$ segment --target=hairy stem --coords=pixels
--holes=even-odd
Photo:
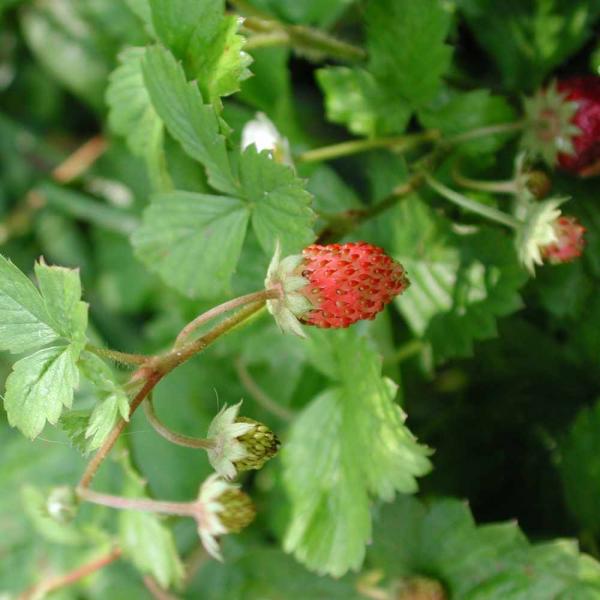
[[[273,290],[263,290],[239,297],[221,304],[198,316],[183,328],[177,337],[174,346],[176,348],[181,347],[192,333],[207,322],[224,313],[242,306],[259,301],[264,301],[278,297],[279,293]]]
[[[130,365],[141,365],[146,363],[152,357],[144,355],[127,353],[95,346],[91,344],[87,344],[85,349],[98,356],[112,360],[119,363]]]
[[[518,192],[517,186],[515,180],[501,181],[484,181],[472,179],[465,176],[455,167],[452,171],[452,175],[455,182],[463,187],[470,189],[501,194],[514,194]]]
[[[185,517],[194,516],[197,510],[196,502],[179,502],[161,501],[144,498],[131,498],[97,492],[86,488],[78,488],[77,493],[80,499],[92,503],[120,510],[134,510],[146,512],[150,512]]]
[[[398,364],[420,353],[424,347],[424,342],[416,337],[400,346],[391,356],[385,358],[384,361],[387,364]]]
[[[131,382],[136,382],[141,379],[145,379],[143,386],[134,398],[130,405],[130,417],[163,377],[198,353],[204,350],[217,339],[232,330],[264,307],[265,299],[249,304],[231,316],[225,319],[197,340],[180,348],[175,348],[170,352],[163,356],[151,358],[132,375]],[[112,449],[127,424],[126,420],[120,419],[86,467],[78,486],[79,491],[88,488],[100,466]]]
[[[475,129],[440,140],[440,144],[452,146],[472,140],[499,134],[516,132],[522,130],[526,124],[525,120],[513,122],[496,124]]]
[[[487,206],[471,199],[447,187],[428,174],[425,177],[428,185],[446,199],[458,206],[464,209],[477,214],[485,218],[509,227],[513,229],[519,227],[519,223],[516,219],[509,215],[492,207]]]
[[[172,430],[163,423],[157,416],[155,412],[151,396],[149,396],[143,404],[145,414],[149,422],[157,433],[172,443],[177,445],[191,448],[208,450],[214,447],[214,442],[210,439],[195,438],[178,433]]]
[[[19,600],[36,600],[43,597],[51,592],[70,585],[99,570],[114,562],[120,558],[122,553],[121,549],[117,547],[110,552],[65,574],[48,578],[25,591],[19,596]]]

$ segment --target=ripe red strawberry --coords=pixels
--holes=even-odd
[[[279,297],[267,301],[267,306],[282,330],[305,336],[299,322],[325,328],[344,328],[362,319],[373,319],[397,295],[403,292],[410,284],[403,267],[386,254],[381,248],[364,242],[353,242],[344,244],[312,245],[304,249],[302,255],[289,256],[280,261],[279,246],[270,265],[265,284],[267,289],[279,291]]]
[[[590,75],[588,76],[574,77],[559,81],[557,86],[559,92],[565,95],[565,101],[577,102],[577,111],[570,121],[581,130],[579,134],[572,138],[574,149],[574,154],[562,153],[557,156],[560,167],[567,171],[584,176],[590,176],[600,174],[600,77]]]
[[[397,295],[403,292],[410,285],[403,267],[385,254],[381,248],[364,242],[320,245],[314,244],[303,250],[302,276],[310,282],[305,288],[299,291],[310,300],[314,308],[299,318],[302,322],[324,328],[344,328],[360,320],[367,319],[371,320]]]
[[[556,264],[569,262],[581,256],[585,245],[584,235],[585,229],[573,216],[560,216],[556,221],[554,225],[554,230],[557,240],[541,248],[541,252],[544,259],[553,264]]]
[[[567,78],[550,84],[525,102],[526,124],[523,140],[523,145],[534,154],[539,155],[551,166],[557,165],[564,170],[585,177],[600,174],[600,77],[591,75]]]

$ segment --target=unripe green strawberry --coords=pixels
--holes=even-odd
[[[404,268],[385,253],[381,248],[365,242],[350,242],[345,244],[311,245],[304,249],[302,255],[288,257],[280,261],[278,249],[269,268],[265,284],[267,289],[279,291],[280,297],[268,301],[267,306],[283,331],[290,331],[304,337],[299,322],[324,328],[345,328],[360,320],[373,318],[397,295],[401,294],[409,285]]]

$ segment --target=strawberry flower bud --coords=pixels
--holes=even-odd
[[[78,502],[74,489],[68,486],[60,486],[52,489],[47,499],[46,505],[46,509],[49,516],[58,523],[65,524],[69,523],[76,517]]]
[[[249,525],[255,517],[256,513],[254,506],[249,496],[239,489],[236,485],[228,483],[220,478],[218,474],[214,474],[205,480],[200,488],[198,497],[194,505],[193,515],[197,523],[199,536],[206,551],[215,558],[223,561],[217,538],[228,533],[237,533]]]
[[[219,475],[229,480],[234,479],[238,472],[253,469],[259,469],[271,458],[277,453],[280,444],[278,439],[273,432],[260,422],[244,417],[237,417],[242,401],[229,408],[225,405],[221,411],[214,418],[209,427],[207,437],[213,446],[207,450],[209,462]]]
[[[345,328],[360,320],[373,318],[397,295],[402,293],[409,285],[404,268],[390,257],[380,248],[364,242],[352,242],[344,244],[312,245],[304,249],[302,255],[288,257],[281,261],[279,247],[269,268],[265,284],[268,289],[277,289],[281,297],[268,301],[267,307],[283,331],[289,331],[304,336],[299,322],[323,328]]]
[[[541,265],[545,259],[552,264],[567,262],[573,260],[581,255],[584,245],[583,234],[585,230],[574,217],[562,216],[558,207],[568,198],[555,198],[537,203],[531,203],[527,205],[523,221],[517,232],[516,243],[519,258],[523,265],[534,275],[535,265]]]

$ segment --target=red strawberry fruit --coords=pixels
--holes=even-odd
[[[588,177],[600,174],[600,77],[591,75],[567,78],[552,83],[546,88],[541,90],[532,98],[525,100],[526,126],[522,144],[533,153],[542,156],[550,166],[557,165],[564,170],[583,177]]]
[[[585,229],[573,216],[560,216],[556,221],[554,225],[554,230],[557,240],[541,248],[543,258],[553,264],[558,264],[572,261],[581,256],[585,245],[584,235]]]
[[[265,282],[267,289],[277,289],[280,293],[280,297],[268,301],[267,306],[276,319],[282,330],[304,335],[298,322],[323,328],[345,328],[360,320],[373,319],[396,296],[402,293],[410,285],[404,268],[385,253],[383,249],[365,242],[349,242],[351,243],[322,245],[314,244],[304,249],[302,255],[291,256],[280,261],[278,250],[272,262]]]

